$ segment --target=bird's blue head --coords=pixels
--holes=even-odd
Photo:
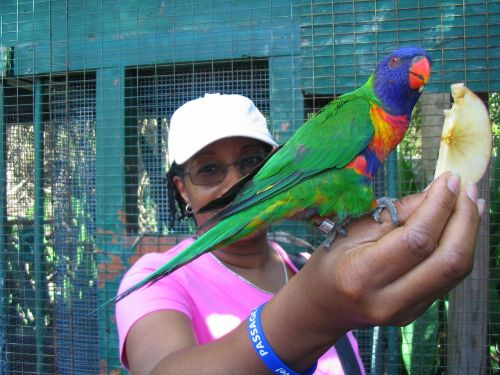
[[[412,47],[405,47],[396,50],[384,58],[378,65],[374,74],[374,90],[378,98],[386,111],[393,115],[406,115],[410,117],[412,111],[423,90],[425,84],[429,81],[432,60],[429,54],[425,51],[421,49]]]

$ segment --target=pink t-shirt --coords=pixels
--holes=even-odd
[[[272,294],[256,288],[220,264],[211,253],[207,253],[150,286],[141,289],[131,294],[116,304],[116,317],[119,336],[120,357],[123,365],[128,369],[128,364],[124,346],[127,335],[134,323],[149,313],[161,310],[170,309],[182,312],[191,319],[198,344],[202,345],[217,339],[234,329],[249,316],[253,309],[272,298]],[[121,292],[134,285],[164,264],[174,255],[192,243],[194,239],[190,238],[183,241],[167,252],[146,254],[139,259],[124,276],[119,289]],[[335,349],[332,348],[319,359],[316,374],[344,374]],[[278,251],[293,270],[298,271],[285,252],[278,244],[271,242],[271,246]],[[364,375],[364,368],[359,355],[357,341],[350,332],[348,336]]]

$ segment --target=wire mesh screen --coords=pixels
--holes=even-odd
[[[4,287],[7,292],[4,301],[4,316],[8,317],[4,322],[6,329],[4,335],[7,345],[6,350],[10,352],[13,362],[10,366],[14,372],[21,373],[26,370],[34,372],[36,360],[37,341],[35,323],[37,309],[32,273],[34,261],[33,256],[34,219],[32,209],[34,198],[34,150],[33,143],[34,139],[33,116],[29,113],[9,113],[7,108],[6,115],[6,137],[10,146],[6,146],[7,156],[7,221],[5,229],[4,256],[4,262],[7,267],[4,274]],[[16,156],[20,157],[19,163]]]
[[[433,59],[432,77],[415,109],[409,133],[373,181],[377,195],[401,196],[422,190],[432,180],[443,120],[443,110],[451,106],[449,84],[464,81],[488,105],[494,133],[494,153],[490,170],[478,187],[488,206],[477,240],[475,269],[462,284],[432,305],[420,319],[405,327],[375,327],[355,331],[367,374],[492,374],[500,372],[500,219],[498,139],[500,119],[500,4],[496,1],[241,1],[226,0],[192,1],[122,0],[118,2],[89,0],[83,1],[0,1],[0,241],[2,251],[0,261],[0,374],[114,374],[127,373],[120,363],[115,316],[111,307],[95,313],[94,308],[115,295],[124,272],[144,253],[167,250],[196,229],[192,221],[173,222],[165,176],[168,170],[168,128],[172,113],[183,103],[207,93],[237,93],[250,97],[267,119],[268,127],[278,143],[286,142],[304,121],[333,99],[364,84],[379,59],[398,46],[413,45],[428,49]],[[284,222],[272,226],[269,235],[290,252],[304,251],[324,240],[315,227],[295,222]]]
[[[94,254],[96,229],[95,224],[95,79],[91,74],[77,79],[40,79],[37,84],[38,90],[47,92],[46,101],[38,102],[41,97],[32,91],[6,86],[5,120],[6,172],[7,180],[5,241],[4,245],[5,281],[4,309],[6,318],[6,372],[19,374],[34,373],[97,373],[96,336],[88,333],[96,330],[96,323],[81,319],[96,303],[96,273]],[[45,112],[33,114],[34,105],[47,106]],[[45,198],[39,207],[40,192]]]
[[[49,89],[49,122],[46,127],[45,155],[46,163],[45,182],[49,185],[45,194],[51,213],[51,233],[47,233],[52,244],[54,263],[53,317],[57,373],[64,374],[98,372],[98,363],[95,349],[98,338],[87,333],[97,330],[97,323],[91,319],[85,319],[86,314],[91,312],[96,302],[96,284],[95,280],[97,272],[94,253],[96,233],[95,184],[95,75],[88,74],[74,79],[52,79]]]

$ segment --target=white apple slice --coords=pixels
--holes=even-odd
[[[460,175],[462,182],[468,182],[477,183],[485,173],[490,161],[492,149],[492,131],[488,111],[481,99],[462,83],[451,84],[451,92],[454,102],[451,109],[443,111],[445,116],[441,138],[438,160],[436,166],[434,179],[445,172],[450,171]]]

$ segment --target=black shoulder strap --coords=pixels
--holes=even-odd
[[[342,366],[345,375],[361,375],[362,373],[361,369],[360,369],[358,360],[353,349],[349,339],[347,335],[343,335],[334,345],[336,351]],[[288,253],[288,255],[293,264],[300,270],[306,263],[307,259],[300,254]]]
[[[342,366],[343,370],[346,375],[362,375],[358,360],[355,354],[349,339],[347,335],[343,335],[334,345]]]
[[[303,268],[307,261],[307,258],[298,253],[287,253],[288,256],[291,261],[295,266],[299,270]]]

